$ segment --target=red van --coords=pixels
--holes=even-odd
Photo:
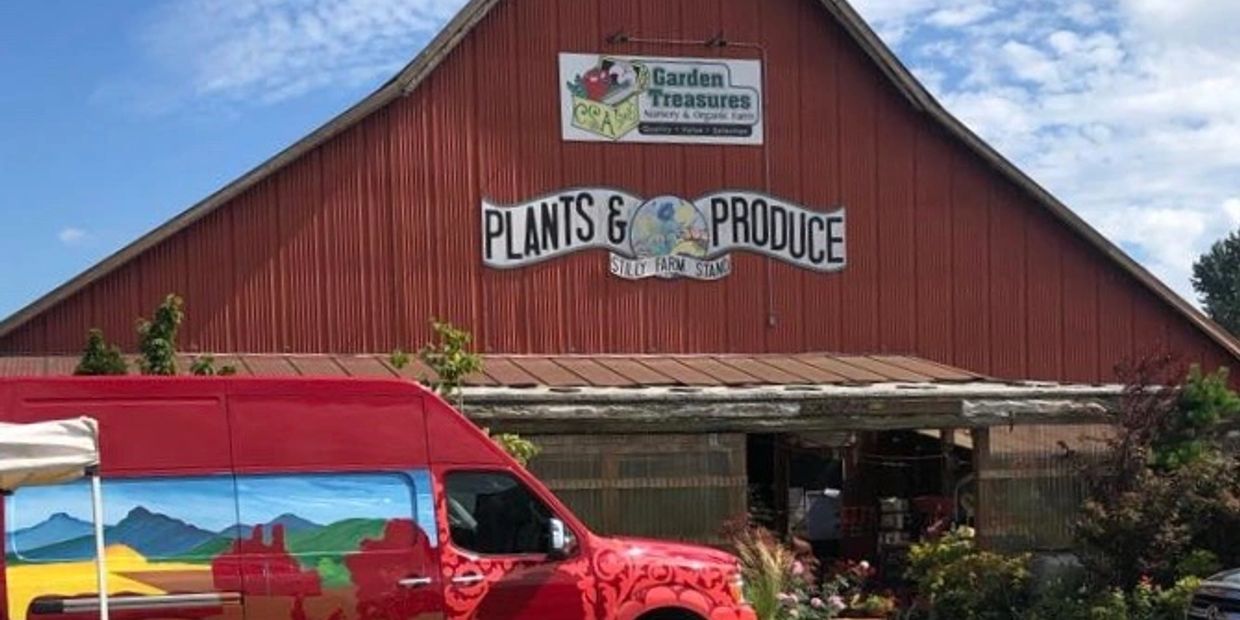
[[[99,420],[111,615],[118,620],[179,619],[279,620],[460,619],[753,619],[742,599],[737,560],[728,554],[699,546],[594,536],[565,506],[459,413],[419,385],[395,380],[155,378],[122,377],[0,380],[0,421],[23,423],[86,415]],[[0,567],[0,612],[10,620],[85,620],[98,616],[88,484],[23,488],[5,499],[1,515],[6,549]]]

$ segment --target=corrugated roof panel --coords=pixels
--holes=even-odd
[[[636,385],[634,381],[611,370],[594,360],[584,357],[563,357],[557,359],[557,363],[581,377],[595,387],[628,387]]]
[[[850,381],[863,383],[872,382],[881,382],[887,380],[885,376],[863,368],[844,362],[840,358],[814,354],[797,356],[802,362],[841,376]]]
[[[810,383],[820,383],[827,384],[848,382],[848,379],[838,374],[810,365],[788,356],[761,356],[760,361],[801,378]]]
[[[400,368],[396,368],[387,357],[380,358],[382,363],[389,367],[400,377],[423,383],[428,383],[438,378],[438,375],[414,354],[409,354],[406,364]]]
[[[308,356],[291,355],[287,358],[302,376],[337,377],[347,376],[345,370],[335,362],[333,357],[325,356]]]
[[[667,375],[683,385],[692,386],[708,386],[723,385],[722,381],[710,375],[681,363],[678,359],[669,357],[643,357],[640,362],[662,374]]]
[[[282,356],[269,355],[271,356],[246,356],[245,363],[254,375],[259,376],[288,377],[300,376],[297,368],[290,363],[287,359]]]
[[[465,385],[517,387],[585,387],[728,386],[906,382],[936,383],[984,380],[979,374],[908,356],[836,356],[804,354],[795,356],[772,355],[754,356],[732,355],[709,357],[695,355],[639,356],[525,356],[483,355],[483,371],[464,378]],[[232,365],[242,375],[277,377],[299,376],[401,378],[428,383],[435,374],[417,356],[411,356],[404,368],[396,369],[387,356],[375,354],[307,355],[227,354],[213,357],[216,371]],[[77,363],[77,355],[0,357],[0,376],[70,375]],[[182,354],[178,356],[180,374],[188,374],[193,360],[203,355]],[[128,355],[131,375],[138,372],[137,359]]]
[[[50,376],[73,375],[80,359],[69,357],[52,357],[47,359],[47,362],[44,368],[45,373]]]
[[[677,383],[674,379],[660,373],[632,358],[612,357],[600,357],[597,361],[611,370],[624,376],[643,386],[658,386],[673,385]]]
[[[509,360],[523,370],[537,378],[541,384],[554,387],[577,387],[588,386],[589,382],[567,369],[555,363],[551,358],[533,357],[514,357]]]
[[[336,363],[342,367],[349,376],[355,377],[378,378],[392,378],[397,375],[373,355],[362,355],[358,356],[348,355],[343,355],[335,358]]]
[[[780,384],[797,384],[806,383],[806,380],[790,373],[752,358],[735,356],[727,356],[716,358],[722,363],[733,367],[745,373],[756,377],[765,383]]]
[[[511,358],[496,356],[490,356],[485,359],[483,366],[484,372],[499,383],[506,386],[521,387],[534,386],[540,384],[538,379],[512,362]]]
[[[723,384],[732,386],[762,383],[758,378],[727,365],[723,364],[713,358],[705,357],[687,356],[678,360],[683,364],[713,377]]]
[[[890,381],[897,381],[918,382],[929,381],[931,377],[883,362],[871,357],[861,356],[840,356],[840,360],[852,365],[860,367],[875,373]]]
[[[923,375],[935,381],[965,381],[979,379],[981,375],[926,360],[904,356],[873,356],[876,360],[899,367],[919,375]]]

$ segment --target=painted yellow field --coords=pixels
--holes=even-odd
[[[6,573],[8,590],[9,616],[10,620],[26,620],[26,612],[31,601],[40,596],[49,595],[69,596],[96,593],[96,565],[93,561],[60,563],[16,565],[8,567]],[[176,563],[151,563],[139,553],[124,545],[114,545],[107,548],[105,554],[109,576],[108,589],[110,593],[121,592],[140,594],[162,594],[163,590],[142,581],[135,580],[133,576],[144,573],[178,572],[183,573],[206,573],[210,570],[208,566]]]

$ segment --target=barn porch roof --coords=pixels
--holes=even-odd
[[[1104,419],[1122,393],[1122,386],[997,380],[966,370],[911,356],[808,354],[587,355],[484,355],[483,370],[467,378],[463,391],[468,415],[481,422],[527,432],[754,431],[913,429],[1092,422]],[[399,369],[388,355],[222,354],[214,356],[215,367],[233,366],[239,376],[398,378],[427,382],[435,377],[415,356]],[[78,360],[72,356],[0,356],[0,377],[71,375]],[[178,368],[186,374],[194,357],[182,355]]]

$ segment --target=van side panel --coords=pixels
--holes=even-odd
[[[365,470],[379,468],[408,469],[427,466],[428,462],[422,399],[416,395],[397,395],[343,394],[305,390],[295,393],[271,394],[235,394],[229,397],[229,413],[234,430],[233,439],[234,460],[238,471],[314,471]]]
[[[461,464],[499,467],[504,468],[514,463],[499,447],[476,426],[437,397],[429,396],[425,399],[426,407],[426,433],[430,443],[431,459],[435,464]]]
[[[128,620],[176,617],[209,620],[241,620],[240,600],[226,592],[227,574],[212,565],[211,558],[230,545],[237,525],[227,417],[221,385],[165,379],[127,379],[78,378],[14,382],[4,386],[12,395],[0,419],[21,423],[89,415],[99,421],[102,456],[104,511],[110,592]],[[97,610],[89,484],[83,480],[70,483],[20,489],[4,503],[4,531],[7,557],[2,576],[9,620],[68,620]]]
[[[438,568],[437,537],[422,392],[409,385],[361,384],[361,390],[338,384],[327,387],[303,382],[295,391],[231,392],[228,402],[237,485],[241,539],[227,560],[239,569],[247,618],[325,620],[337,617],[442,619],[441,579]]]
[[[94,417],[99,423],[103,474],[174,472],[183,473],[227,473],[231,467],[228,448],[228,429],[222,393],[173,380],[157,387],[149,380],[126,382],[92,379],[33,381],[16,385],[13,405],[5,412],[4,421],[26,423],[81,416]]]

